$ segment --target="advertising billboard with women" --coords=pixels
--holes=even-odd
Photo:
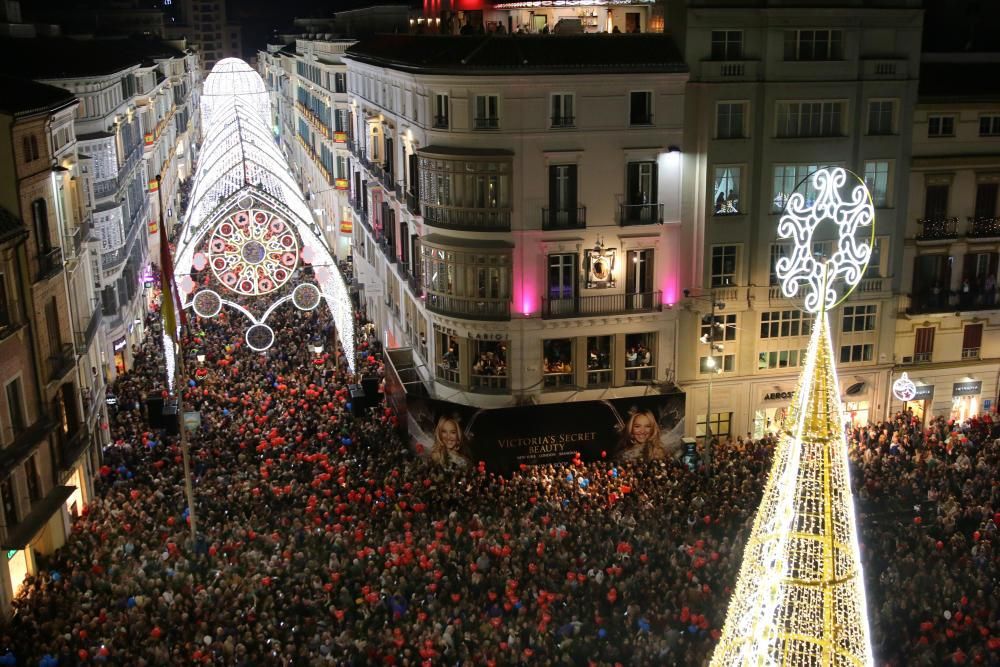
[[[407,428],[411,442],[418,454],[428,456],[441,465],[451,467],[476,466],[482,461],[488,470],[501,473],[509,472],[520,466],[571,461],[578,456],[582,460],[655,460],[678,455],[682,446],[684,403],[684,394],[679,392],[607,400],[574,402],[493,409],[484,409],[428,398],[407,396]]]

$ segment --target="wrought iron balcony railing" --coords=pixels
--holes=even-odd
[[[542,226],[543,230],[556,230],[586,228],[586,206],[571,207],[573,208],[554,209],[546,207],[542,209]]]
[[[553,319],[586,316],[597,316],[630,313],[662,311],[662,291],[652,291],[637,293],[600,295],[592,296],[578,296],[562,299],[543,299],[542,319]]]

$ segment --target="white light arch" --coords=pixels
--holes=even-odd
[[[183,307],[192,307],[195,296],[202,291],[210,291],[226,306],[248,318],[248,329],[260,330],[279,304],[289,301],[296,286],[314,284],[329,307],[350,368],[354,371],[355,357],[353,312],[348,286],[321,234],[310,209],[270,131],[270,112],[267,92],[259,75],[240,59],[226,59],[218,63],[206,79],[203,96],[204,140],[187,210],[177,244],[175,266]],[[206,277],[210,239],[219,240],[218,231],[244,213],[260,214],[280,228],[292,230],[296,237],[293,277],[270,290],[236,291],[222,282],[223,271]],[[238,245],[249,236],[229,233],[222,236]],[[234,257],[240,248],[228,248],[218,254]],[[270,264],[266,257],[258,261],[261,268]],[[243,254],[256,262],[255,253]],[[193,276],[203,282],[196,285]]]

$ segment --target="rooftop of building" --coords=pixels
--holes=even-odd
[[[920,102],[947,102],[1000,101],[1000,77],[996,76],[1000,68],[1000,53],[955,53],[953,54],[925,54],[921,63],[918,97]]]
[[[348,48],[345,55],[355,60],[406,71],[455,74],[544,74],[650,72],[687,72],[688,68],[673,39],[665,34],[489,35],[463,35],[457,36],[393,34],[367,38]]]
[[[117,39],[80,39],[64,37],[39,37],[30,39],[0,38],[0,71],[10,74],[42,79],[72,78],[112,74],[129,68],[135,65],[152,65],[156,59],[185,56],[184,52],[156,37],[133,37]]]
[[[54,111],[73,103],[76,98],[74,94],[64,89],[25,79],[0,74],[0,90],[4,90],[4,95],[0,96],[0,112],[14,116],[26,116],[48,111]]]

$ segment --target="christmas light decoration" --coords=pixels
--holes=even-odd
[[[202,99],[204,136],[188,207],[177,244],[175,274],[189,279],[190,289],[183,292],[183,304],[205,318],[217,315],[224,306],[245,315],[249,323],[245,335],[248,345],[261,352],[274,343],[274,331],[265,323],[278,306],[290,300],[300,310],[313,310],[324,300],[330,309],[349,369],[355,368],[354,319],[348,286],[270,130],[271,114],[267,92],[260,75],[239,59],[220,60],[206,79]]]
[[[819,666],[873,665],[869,626],[848,465],[844,418],[829,329],[828,311],[846,298],[860,280],[871,253],[871,244],[855,240],[860,227],[874,227],[874,211],[868,191],[861,179],[841,168],[824,168],[807,177],[820,195],[809,206],[798,193],[792,195],[779,222],[779,236],[793,239],[792,257],[776,266],[784,295],[793,297],[805,284],[805,309],[816,314],[805,362],[786,422],[790,426],[777,443],[773,463],[752,528],[720,641],[711,660],[712,666],[741,667],[770,665]],[[826,220],[837,225],[836,251],[828,259],[814,256],[814,232]]]
[[[914,382],[909,378],[907,373],[903,372],[900,378],[895,381],[892,386],[893,395],[898,400],[905,402],[912,401],[915,397],[917,392],[917,388]]]

